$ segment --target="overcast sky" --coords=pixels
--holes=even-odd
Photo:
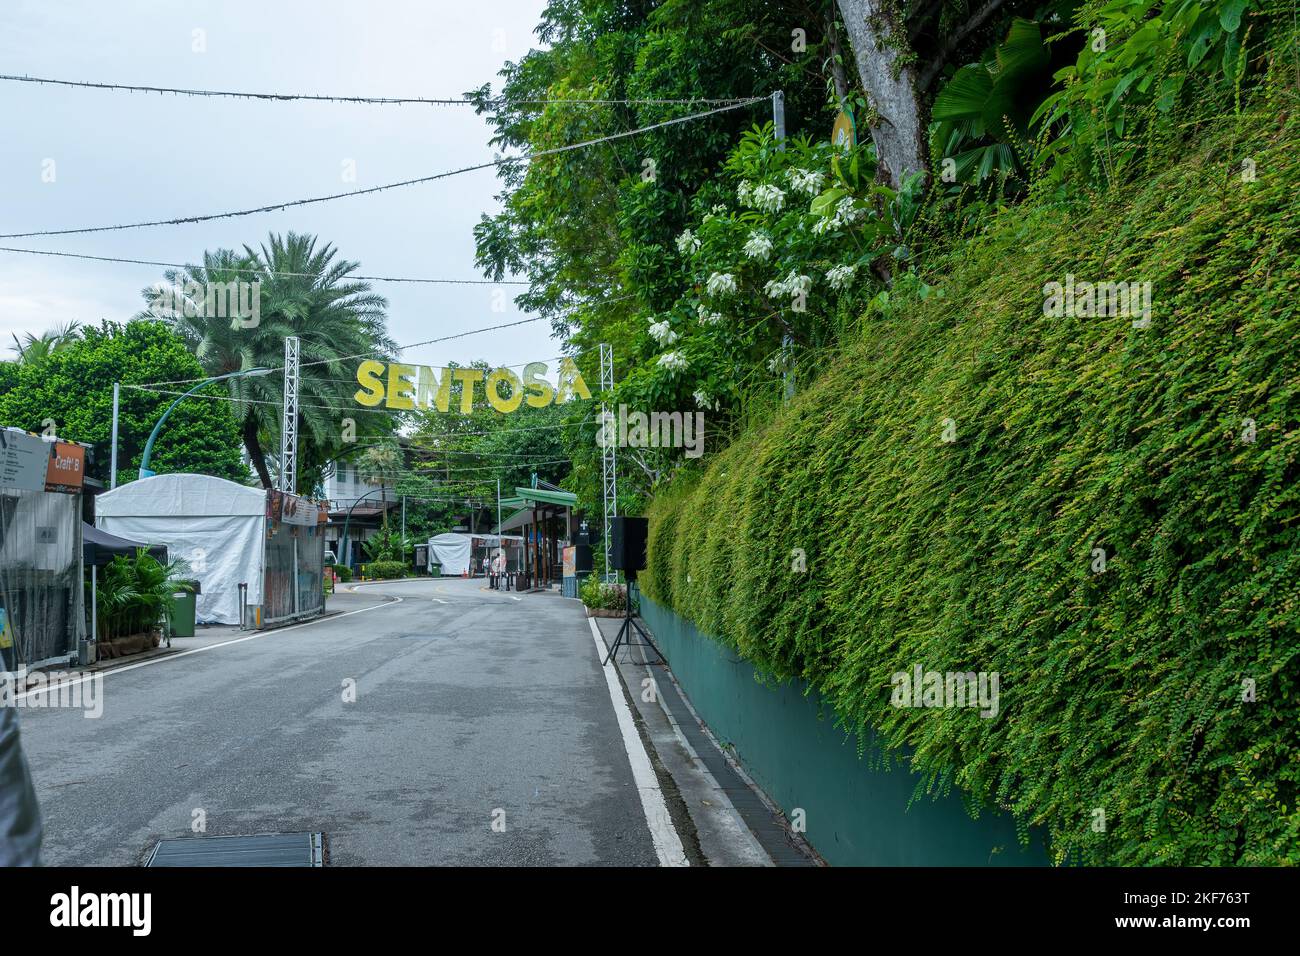
[[[0,233],[82,227],[228,211],[400,181],[489,160],[488,127],[469,107],[250,101],[63,88],[0,82]],[[340,2],[336,0],[59,0],[5,0],[0,7],[0,73],[149,86],[342,95],[454,97],[487,81],[500,91],[499,69],[531,48],[544,0]],[[335,244],[341,256],[360,262],[362,274],[476,279],[472,230],[481,213],[495,211],[498,180],[490,169],[403,189],[237,219],[95,234],[0,241],[0,245],[172,262],[199,261],[204,250],[260,243],[270,231],[310,232]],[[127,319],[142,307],[140,289],[162,278],[159,268],[1,253],[0,258],[0,337],[44,330],[68,320]],[[522,287],[506,287],[505,312],[493,311],[493,286],[421,286],[375,283],[389,301],[389,330],[403,344],[521,318],[511,299]],[[560,354],[546,320],[404,353],[407,362],[438,365],[482,358],[494,365],[513,365]],[[355,163],[355,183],[342,178],[348,161]],[[51,159],[55,181],[42,181]]]

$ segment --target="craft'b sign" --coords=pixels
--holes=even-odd
[[[524,366],[522,378],[509,368],[498,368],[490,371],[469,367],[435,369],[431,367],[369,361],[362,362],[357,368],[357,382],[362,387],[354,394],[358,404],[373,408],[382,404],[388,409],[407,410],[436,408],[440,412],[448,412],[454,382],[460,382],[460,412],[470,414],[476,403],[476,386],[480,387],[488,404],[499,413],[516,412],[525,401],[532,408],[542,408],[553,403],[561,404],[575,397],[590,399],[592,395],[572,358],[561,360],[557,383],[553,386],[546,378],[547,362],[534,362]]]

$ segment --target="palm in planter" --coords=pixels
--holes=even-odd
[[[192,584],[180,576],[189,570],[185,561],[176,560],[164,565],[143,549],[138,549],[134,559],[118,555],[102,570],[96,590],[99,640],[112,640],[122,637],[149,633],[156,627],[169,625],[172,614],[172,595],[179,591],[192,591]]]

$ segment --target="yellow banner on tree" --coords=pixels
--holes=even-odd
[[[564,358],[560,364],[557,383],[553,386],[547,379],[547,362],[532,362],[524,367],[522,377],[506,367],[489,370],[469,367],[437,368],[367,360],[358,366],[356,377],[360,388],[355,394],[356,402],[371,409],[382,404],[387,409],[408,410],[436,408],[440,412],[448,412],[453,382],[461,383],[460,412],[470,414],[475,406],[476,386],[480,386],[488,404],[498,412],[509,413],[516,411],[525,403],[534,409],[564,403],[574,398],[591,399],[591,393],[572,358]],[[502,383],[510,386],[503,396]]]

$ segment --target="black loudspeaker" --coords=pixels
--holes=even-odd
[[[648,519],[643,517],[614,517],[611,531],[611,560],[612,568],[623,571],[627,580],[635,580],[638,571],[646,567],[646,547],[648,535]]]

